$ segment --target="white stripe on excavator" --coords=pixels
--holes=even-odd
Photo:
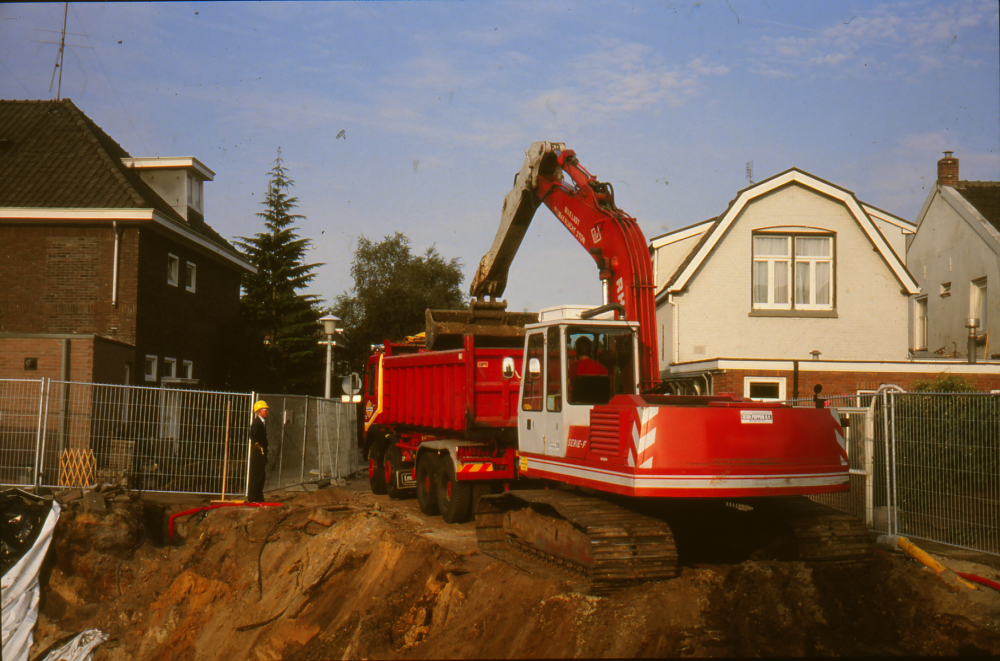
[[[525,457],[528,463],[528,471],[536,470],[623,486],[643,488],[709,488],[713,489],[814,486],[836,485],[845,483],[845,476],[840,473],[825,473],[787,474],[779,476],[759,475],[750,475],[730,477],[712,476],[668,475],[652,477],[648,476],[630,476],[608,470],[578,467],[529,457]]]

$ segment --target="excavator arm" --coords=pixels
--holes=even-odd
[[[504,292],[510,267],[541,200],[536,192],[539,184],[539,176],[543,171],[547,178],[561,178],[562,173],[557,163],[557,155],[566,148],[563,143],[535,142],[528,149],[520,171],[515,177],[514,186],[504,199],[500,225],[491,249],[482,259],[472,282],[470,294],[482,301],[486,297],[499,298]]]
[[[595,260],[604,289],[604,303],[619,303],[624,310],[626,319],[639,323],[640,385],[644,391],[658,383],[657,341],[655,329],[655,285],[646,240],[635,219],[615,206],[613,189],[610,184],[599,182],[581,166],[574,151],[565,149],[564,143],[534,142],[529,148],[513,188],[505,197],[500,227],[491,249],[483,258],[472,284],[471,293],[481,301],[487,296],[495,298],[503,294],[511,264],[537,208],[544,203]]]

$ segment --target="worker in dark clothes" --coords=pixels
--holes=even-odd
[[[268,413],[268,407],[265,401],[259,400],[253,406],[254,416],[250,431],[251,446],[250,451],[250,463],[247,501],[253,503],[264,502],[263,490],[265,479],[265,471],[267,460],[268,443],[266,429],[266,420]]]

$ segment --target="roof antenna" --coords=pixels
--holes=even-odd
[[[746,176],[749,183],[753,185],[753,161],[751,160],[746,163]]]
[[[68,9],[68,0],[64,7],[64,20],[61,33],[61,39],[57,56],[57,60],[53,72],[53,79],[55,78],[56,68],[59,73],[58,79],[57,94],[56,100],[61,100],[61,83],[65,44],[66,29]],[[49,91],[51,94],[52,80],[50,80]]]

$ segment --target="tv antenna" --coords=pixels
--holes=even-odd
[[[61,83],[64,57],[65,45],[68,10],[68,2],[64,2],[64,17],[62,31],[50,30],[36,28],[37,31],[61,33],[61,38],[59,42],[31,40],[37,43],[42,43],[55,45],[59,46],[56,61],[50,82],[49,91],[51,94],[51,89],[56,80],[56,73],[58,70],[57,100],[61,100]],[[90,37],[89,35],[74,33],[68,33],[74,36]],[[89,48],[93,48],[90,46],[84,46],[71,44],[70,47]]]
[[[749,183],[753,185],[753,161],[751,160],[746,162],[746,177]]]

